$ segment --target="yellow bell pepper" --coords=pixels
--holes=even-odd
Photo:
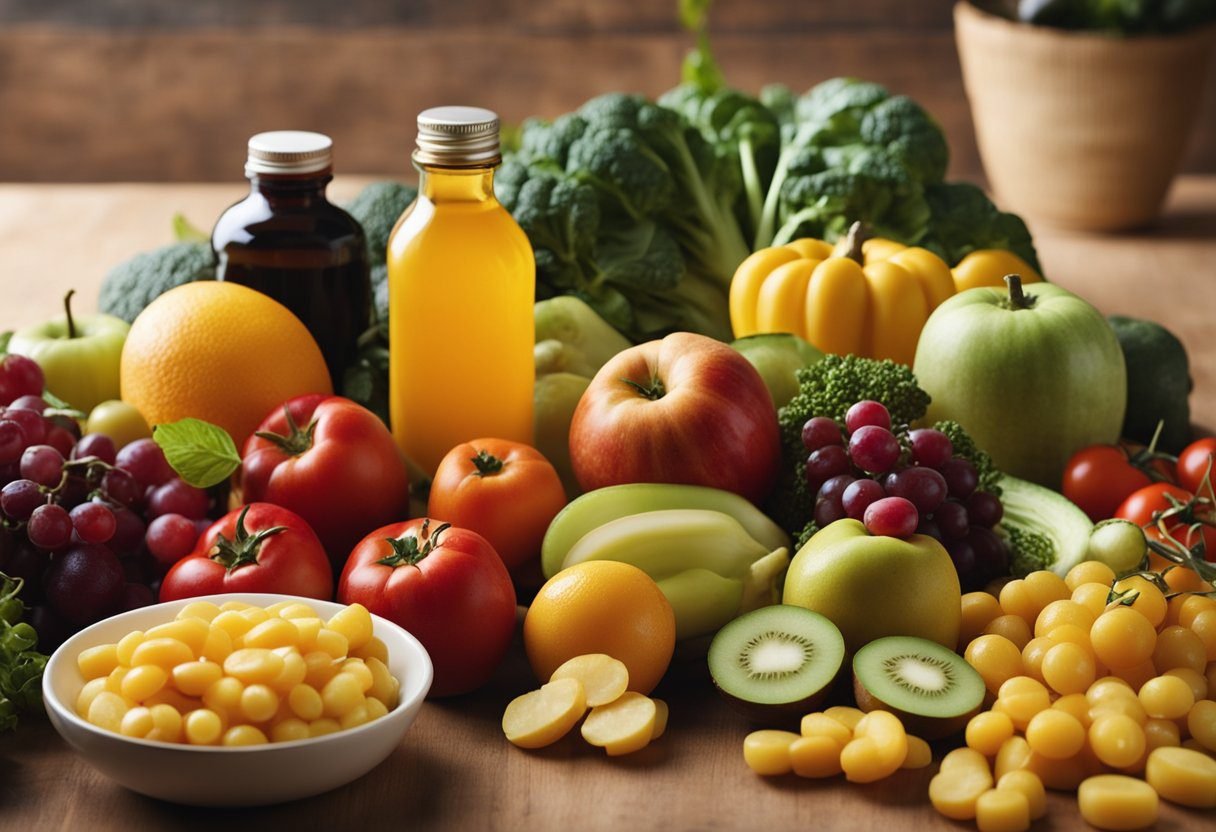
[[[965,256],[952,270],[956,291],[961,292],[971,288],[984,287],[1005,288],[1004,276],[1011,274],[1020,275],[1023,284],[1043,282],[1042,276],[1019,256],[1007,250],[995,249],[975,250]]]
[[[803,239],[752,253],[738,268],[730,288],[730,316],[735,337],[772,332],[788,332],[801,336],[825,352],[891,359],[910,365],[914,357],[918,338],[927,317],[941,303],[955,293],[955,283],[948,266],[930,251],[878,238],[865,240],[857,224],[835,249],[823,240]]]

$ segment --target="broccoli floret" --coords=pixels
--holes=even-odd
[[[872,229],[874,236],[896,239],[914,239],[923,234],[928,224],[929,213],[920,184],[907,176],[900,167],[882,153],[862,150],[852,155],[846,166],[833,167],[804,176],[792,172],[783,185],[781,199],[788,207],[783,225],[773,237],[773,245],[781,245],[798,238],[808,236],[834,241],[845,235],[853,222],[862,220]]]
[[[869,399],[881,402],[889,411],[894,429],[899,430],[923,417],[931,398],[919,387],[910,367],[890,360],[878,360],[853,356],[829,355],[810,367],[798,370],[799,392],[778,413],[783,443],[783,463],[778,486],[768,508],[770,515],[793,534],[804,527],[810,518],[815,496],[808,491],[803,470],[806,454],[801,437],[802,426],[813,416],[826,416],[842,424],[848,408],[859,401]]]
[[[149,304],[163,293],[180,285],[201,280],[214,280],[216,272],[214,258],[209,242],[179,242],[139,254],[113,268],[104,279],[100,290],[99,307],[102,312],[114,315],[130,322]]]
[[[954,266],[971,251],[992,248],[1012,251],[1037,270],[1041,270],[1030,233],[1025,224],[1016,214],[1001,212],[980,188],[968,183],[946,183],[925,186],[925,199],[931,215],[928,235],[921,241],[921,245],[939,255],[949,265]]]
[[[1009,562],[1011,575],[1021,578],[1033,571],[1050,570],[1057,559],[1056,550],[1050,538],[1043,534],[1028,528],[1016,526],[1008,526],[1003,529],[1010,555]]]
[[[862,142],[868,145],[885,148],[894,157],[898,159],[913,178],[923,183],[940,182],[945,176],[949,155],[946,139],[941,129],[919,104],[905,96],[895,96],[879,103],[866,113],[861,122],[859,132]]]
[[[387,264],[379,263],[370,267],[370,283],[372,291],[373,306],[377,321],[388,321],[388,295]]]
[[[838,77],[820,83],[806,93],[794,106],[798,121],[812,125],[815,129],[847,134],[856,134],[865,111],[888,98],[890,94],[886,88],[878,84],[847,77]],[[847,140],[827,143],[846,143],[852,139],[848,135]]]
[[[364,188],[345,209],[359,222],[364,231],[369,261],[373,265],[385,262],[389,237],[398,219],[404,211],[415,199],[417,192],[415,188],[396,181],[372,182]]]
[[[978,447],[973,439],[958,422],[950,420],[936,422],[933,427],[942,432],[950,439],[954,454],[968,460],[975,466],[978,477],[978,489],[989,492],[996,496],[1001,496],[1002,491],[999,483],[1003,475],[995,466],[989,454]]]

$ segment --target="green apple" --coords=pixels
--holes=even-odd
[[[579,401],[591,382],[590,378],[565,372],[537,376],[534,389],[534,446],[554,465],[570,500],[581,493],[572,469],[569,447],[569,434],[572,418]]]
[[[1024,292],[1016,276],[1011,276],[1009,289],[973,288],[948,299],[932,313],[921,333],[913,368],[921,387],[932,397],[926,420],[956,420],[1005,473],[1058,490],[1066,463],[1076,451],[1094,444],[1114,444],[1119,438],[1126,406],[1127,380],[1123,352],[1109,323],[1093,306],[1060,286],[1036,282]]]
[[[775,407],[782,408],[798,391],[797,370],[813,365],[824,357],[823,352],[798,336],[788,333],[762,333],[741,338],[732,342],[731,346],[743,355],[759,372],[773,398]]]
[[[802,547],[790,563],[784,586],[783,603],[806,608],[826,616],[840,629],[850,653],[878,638],[895,635],[924,637],[954,650],[957,646],[961,616],[960,585],[954,565],[942,545],[931,537],[915,534],[906,539],[870,535],[860,521],[842,518],[819,531]]]
[[[16,331],[8,344],[8,352],[24,355],[36,361],[43,370],[47,390],[74,408],[87,413],[103,401],[120,398],[119,363],[129,325],[121,319],[107,314],[75,315],[70,310],[71,291],[65,299],[65,317]]]

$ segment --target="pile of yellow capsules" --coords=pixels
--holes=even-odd
[[[306,602],[284,601],[264,608],[230,600],[220,605],[203,600],[187,603],[173,620],[144,631],[131,631],[117,642],[84,649],[76,659],[85,682],[76,702],[77,712],[95,726],[134,738],[195,745],[245,746],[305,739],[355,727],[386,715],[397,703],[400,683],[387,669],[387,646],[374,635],[370,613],[360,604],[349,605],[325,621]]]

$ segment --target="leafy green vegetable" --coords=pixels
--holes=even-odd
[[[194,418],[185,418],[174,422],[155,425],[152,438],[163,451],[170,465],[184,481],[198,488],[207,488],[221,482],[233,473],[240,464],[241,459],[233,441],[226,431],[216,425]]]
[[[369,261],[373,266],[385,263],[388,240],[392,230],[400,216],[416,197],[417,189],[404,183],[393,181],[378,181],[366,185],[344,209],[359,222],[364,232]]]
[[[36,713],[42,709],[41,690],[41,678],[48,657],[36,651],[37,634],[29,624],[21,622],[24,606],[20,600],[19,595],[23,582],[0,573],[0,731],[12,729],[17,723],[19,713]]]
[[[163,293],[186,283],[215,279],[215,262],[209,242],[187,241],[178,242],[139,254],[113,268],[104,279],[100,290],[99,307],[101,311],[132,322],[144,308]]]

